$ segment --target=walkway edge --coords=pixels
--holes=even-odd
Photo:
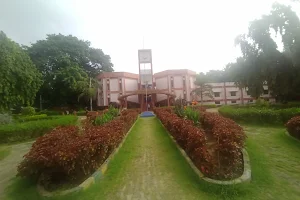
[[[92,175],[79,185],[73,188],[61,191],[58,191],[50,192],[46,190],[45,189],[42,185],[38,184],[37,185],[37,189],[39,194],[44,197],[48,197],[61,196],[72,193],[78,192],[84,190],[85,190],[100,180],[100,179],[105,173],[106,172],[110,162],[118,152],[125,142],[129,134],[132,130],[132,129],[135,125],[139,119],[141,117],[137,117],[136,121],[134,123],[126,134],[122,141],[119,145],[110,155],[104,162],[97,171],[95,171]]]
[[[178,145],[176,141],[170,133],[165,129],[167,131],[168,135],[174,143],[185,159],[193,170],[198,176],[201,179],[214,184],[225,185],[231,185],[246,182],[251,181],[251,169],[249,156],[246,150],[247,149],[242,149],[243,158],[244,164],[244,170],[242,176],[232,180],[226,181],[217,180],[206,177],[205,176],[194,164],[183,149]],[[164,127],[162,123],[160,122],[163,127]]]
[[[295,137],[291,135],[290,134],[288,131],[285,131],[285,134],[290,138],[296,141],[300,142],[300,140]]]

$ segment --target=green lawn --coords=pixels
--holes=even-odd
[[[123,199],[132,198],[139,199],[143,196],[149,199],[183,199],[253,199],[257,200],[274,199],[299,199],[300,193],[299,187],[300,173],[300,142],[294,140],[284,134],[285,128],[268,128],[252,126],[244,126],[248,136],[246,147],[250,156],[252,171],[252,181],[249,183],[245,183],[233,186],[220,186],[210,184],[198,179],[172,142],[168,137],[166,132],[157,119],[153,118],[140,119],[132,130],[124,145],[112,162],[104,178],[98,183],[94,185],[86,191],[76,194],[53,199],[72,199],[76,200],[109,199]],[[7,189],[6,193],[9,200],[38,199],[43,199],[37,195],[34,184],[16,177],[12,185]]]
[[[11,151],[11,147],[9,146],[0,146],[0,161],[7,157],[10,153]]]

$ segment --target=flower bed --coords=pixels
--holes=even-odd
[[[121,113],[121,117],[113,120],[101,126],[95,126],[91,125],[84,128],[84,133],[80,134],[78,127],[73,126],[63,127],[59,127],[44,136],[39,138],[33,145],[29,153],[25,155],[24,159],[18,167],[18,175],[31,178],[35,180],[39,177],[43,177],[40,182],[47,190],[54,190],[62,184],[68,183],[72,185],[77,184],[81,182],[98,168],[118,145],[126,133],[130,128],[139,114],[135,111],[128,111],[125,113]]]
[[[300,116],[296,116],[296,117],[291,118],[285,125],[290,135],[300,140]]]
[[[158,108],[154,110],[157,116],[176,141],[185,151],[199,170],[207,177],[220,180],[230,180],[242,175],[243,171],[243,163],[242,150],[244,146],[245,135],[242,128],[233,121],[213,113],[200,113],[199,122],[201,126],[195,126],[195,121],[177,116],[171,109]],[[199,112],[197,109],[195,112]]]

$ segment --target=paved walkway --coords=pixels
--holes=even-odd
[[[170,199],[174,200],[195,199],[213,199],[212,196],[205,193],[199,188],[200,184],[199,179],[189,166],[167,134],[168,134],[157,119],[152,117],[150,118],[140,118],[132,130],[126,141],[108,169],[107,173],[101,182],[78,196],[73,196],[77,199],[112,199],[116,200],[120,199],[129,200],[166,200]]]
[[[0,162],[0,199],[4,199],[2,198],[4,195],[4,190],[9,184],[10,180],[16,176],[17,172],[17,168],[18,164],[22,161],[23,157],[29,150],[30,149],[33,142],[26,142],[28,143],[23,143],[10,146],[12,147],[10,155],[1,161]]]

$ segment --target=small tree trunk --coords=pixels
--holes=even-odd
[[[201,102],[201,107],[203,104],[203,91],[201,87],[200,94],[200,96],[201,100],[200,98]]]
[[[90,97],[90,109],[92,112],[92,97]],[[90,82],[89,86],[91,89],[91,79],[90,77]]]

